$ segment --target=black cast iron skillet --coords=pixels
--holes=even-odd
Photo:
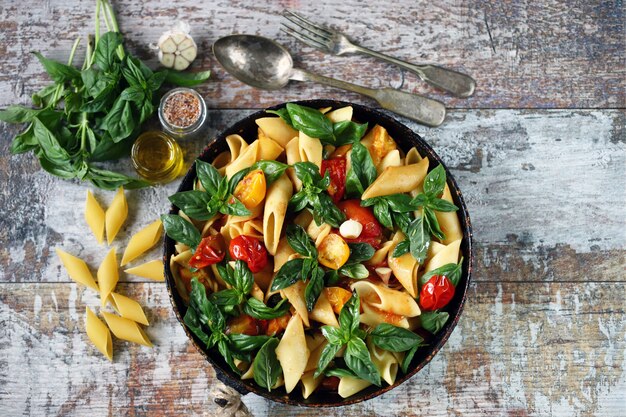
[[[373,385],[344,400],[337,394],[317,390],[306,400],[302,398],[300,389],[295,389],[288,395],[282,387],[270,392],[256,385],[253,379],[241,380],[229,367],[216,349],[208,350],[198,338],[185,327],[183,320],[187,308],[177,289],[169,265],[170,258],[174,253],[174,241],[166,236],[164,240],[164,259],[166,280],[171,302],[177,317],[189,337],[197,349],[214,368],[218,379],[244,395],[251,392],[274,401],[292,405],[314,407],[328,407],[348,405],[374,398],[392,389],[408,380],[427,364],[447,341],[459,319],[463,308],[471,275],[473,259],[472,250],[472,230],[469,215],[461,193],[451,173],[446,169],[448,183],[454,202],[459,208],[458,212],[464,236],[461,247],[461,254],[464,258],[462,277],[456,288],[455,297],[445,309],[451,317],[440,332],[427,341],[429,345],[419,349],[412,361],[408,374],[403,375],[399,369],[395,383],[390,386],[377,387]],[[350,105],[354,108],[353,119],[359,122],[368,122],[370,127],[379,124],[384,127],[402,150],[407,151],[414,145],[421,155],[430,159],[430,169],[442,163],[441,159],[421,137],[405,126],[387,115],[367,107],[346,102],[330,100],[305,100],[296,103],[315,108],[331,107],[334,109]],[[263,111],[259,111],[241,120],[224,131],[210,142],[198,158],[209,163],[220,153],[228,149],[225,139],[228,135],[237,134],[250,141],[257,137],[257,126],[254,120],[270,115]],[[178,192],[191,190],[196,177],[195,164],[187,173],[178,188]],[[274,110],[285,106],[285,103],[269,108]],[[170,213],[174,214],[178,212],[177,207],[172,207]],[[419,379],[412,382],[419,384]]]

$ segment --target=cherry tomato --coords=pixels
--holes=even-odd
[[[339,202],[338,206],[345,214],[347,218],[357,221],[363,225],[363,230],[358,238],[345,240],[349,243],[367,243],[376,248],[380,246],[383,230],[383,228],[368,207],[361,207],[360,200],[353,199],[355,200],[347,200]]]
[[[319,387],[319,389],[323,391],[328,391],[335,392],[338,390],[338,386],[340,381],[339,377],[331,376],[329,377],[325,377],[322,381]]]
[[[249,210],[258,206],[266,196],[266,183],[265,176],[262,170],[258,169],[250,172],[239,182],[234,191],[233,195],[243,203],[245,207]]]
[[[240,316],[232,318],[228,320],[225,334],[244,334],[252,336],[258,335],[264,333],[266,325],[265,320],[256,319],[246,314],[241,314]]]
[[[225,253],[223,249],[223,239],[221,235],[212,235],[202,239],[191,259],[189,261],[189,265],[193,268],[199,269],[207,267],[207,266],[221,262],[225,258]]]
[[[441,308],[447,305],[453,297],[455,292],[455,287],[445,275],[435,275],[428,280],[423,286],[420,293],[419,304],[423,311],[433,311]]]
[[[343,198],[345,192],[346,172],[346,157],[338,157],[333,159],[323,160],[321,166],[321,171],[322,177],[328,170],[330,175],[331,183],[328,188],[328,193],[336,204]]]
[[[229,247],[229,251],[232,258],[242,260],[246,262],[251,272],[255,273],[259,272],[267,265],[268,259],[267,250],[259,240],[253,237],[245,235],[241,235],[231,240]]]
[[[340,235],[333,233],[329,233],[323,240],[318,247],[318,261],[323,265],[329,268],[336,270],[345,264],[349,257],[350,253],[349,247],[344,239]]]

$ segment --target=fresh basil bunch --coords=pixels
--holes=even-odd
[[[143,123],[154,113],[159,97],[159,89],[164,82],[185,86],[197,85],[209,78],[209,71],[192,74],[175,73],[165,69],[154,72],[138,59],[125,52],[112,8],[107,0],[101,0],[97,6],[104,8],[103,15],[112,30],[100,36],[97,28],[94,49],[88,44],[82,69],[75,68],[72,63],[80,38],[74,43],[68,63],[64,64],[44,57],[39,53],[34,53],[54,83],[31,96],[35,109],[20,106],[12,106],[0,112],[0,120],[9,123],[28,123],[26,129],[14,137],[11,147],[11,154],[19,154],[31,151],[36,155],[42,168],[51,174],[62,178],[87,180],[99,188],[115,189],[122,185],[129,189],[147,186],[147,182],[115,172],[98,168],[97,162],[115,160],[127,154]]]

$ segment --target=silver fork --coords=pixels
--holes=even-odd
[[[284,10],[283,15],[292,25],[283,22],[281,30],[308,45],[334,55],[341,55],[351,53],[359,53],[366,54],[396,65],[414,73],[426,83],[449,92],[456,96],[465,98],[471,96],[475,89],[475,82],[470,76],[456,71],[433,65],[415,65],[366,48],[353,43],[343,34],[314,23],[294,12],[289,10]]]

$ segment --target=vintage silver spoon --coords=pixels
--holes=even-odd
[[[231,35],[218,39],[213,45],[213,53],[220,64],[232,75],[241,81],[254,87],[267,90],[276,90],[285,86],[289,80],[304,81],[312,81],[359,93],[374,99],[385,109],[392,111],[426,125],[435,127],[440,125],[445,119],[446,111],[445,106],[441,102],[421,96],[388,88],[376,89],[365,87],[319,75],[293,67],[293,61],[289,52],[281,45],[267,38],[253,35]]]

